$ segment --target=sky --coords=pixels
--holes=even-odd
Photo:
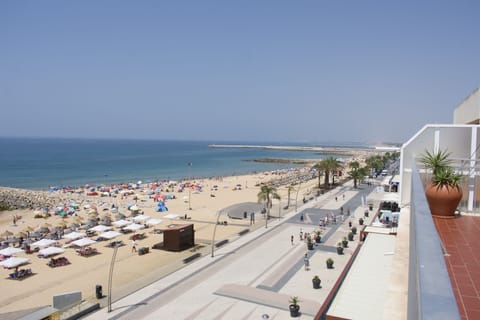
[[[453,109],[480,85],[479,0],[392,1],[325,0],[165,1],[38,1],[4,0],[0,2],[0,137],[56,137],[166,139],[223,141],[322,142],[405,142],[427,123],[453,123]]]

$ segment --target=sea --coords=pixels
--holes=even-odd
[[[282,145],[313,146],[308,144],[290,143],[253,142],[199,141],[140,140],[104,139],[42,138],[0,138],[0,186],[38,190],[47,190],[52,187],[77,186],[135,182],[149,182],[163,180],[177,180],[189,177],[203,178],[242,174],[292,168],[300,165],[280,163],[266,163],[252,161],[261,158],[321,159],[325,156],[312,152],[260,149],[256,148],[209,148],[210,144],[235,145]]]

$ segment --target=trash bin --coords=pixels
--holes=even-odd
[[[102,287],[101,285],[96,285],[95,290],[96,294],[96,298],[99,299],[103,298]]]

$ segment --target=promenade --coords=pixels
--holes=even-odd
[[[361,189],[353,189],[350,182],[345,185],[332,190],[321,196],[306,203],[295,212],[289,213],[280,219],[270,219],[267,228],[261,227],[216,250],[213,259],[210,255],[204,256],[173,273],[113,303],[111,313],[105,307],[85,319],[157,319],[161,318],[182,319],[290,319],[289,300],[292,296],[299,296],[301,319],[313,319],[337,280],[360,240],[358,234],[341,256],[336,253],[336,246],[350,231],[348,224],[350,220],[358,229],[358,218],[363,217],[365,209],[362,205],[362,196],[370,201],[375,200],[375,195],[371,193],[373,188],[362,184]],[[322,229],[322,242],[315,246],[313,250],[307,250],[306,242],[300,239],[300,233],[311,232]],[[328,215],[337,215],[337,224],[332,223],[320,228],[318,223]],[[321,289],[313,289],[311,280],[317,274],[321,280]],[[305,271],[303,261],[306,252],[310,258],[310,268]],[[330,257],[334,260],[334,269],[327,269],[325,260]],[[344,209],[344,221],[340,215],[340,207]],[[264,224],[264,220],[256,220],[257,224]],[[351,217],[346,214],[349,208]],[[292,234],[294,238],[293,245],[291,241]]]

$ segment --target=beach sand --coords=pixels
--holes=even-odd
[[[270,173],[259,173],[249,175],[225,177],[216,179],[206,179],[195,181],[203,184],[203,192],[192,191],[190,195],[192,211],[188,207],[188,191],[173,193],[177,199],[166,200],[167,212],[155,212],[156,203],[151,199],[138,200],[137,204],[146,216],[163,219],[163,224],[138,231],[147,235],[145,239],[137,240],[137,247],[150,247],[150,253],[141,256],[132,252],[130,234],[122,235],[114,240],[121,240],[126,244],[118,249],[113,276],[112,300],[114,301],[184,266],[183,259],[197,252],[208,254],[211,249],[211,241],[219,210],[234,204],[249,202],[257,202],[257,195],[260,190],[258,184],[279,177]],[[2,292],[0,299],[0,314],[15,311],[52,304],[52,295],[77,291],[81,291],[83,300],[95,299],[95,285],[102,285],[104,296],[107,292],[109,269],[114,249],[105,246],[111,241],[102,241],[91,246],[98,250],[99,254],[88,257],[77,256],[74,248],[65,248],[65,252],[57,257],[62,256],[67,258],[72,264],[51,269],[47,264],[50,258],[40,258],[35,254],[20,253],[15,256],[30,258],[30,263],[19,268],[31,268],[33,275],[22,280],[9,280],[8,275],[14,270],[0,269],[0,285]],[[196,248],[179,252],[174,252],[152,249],[153,245],[163,241],[163,234],[153,234],[153,229],[166,229],[171,224],[183,224],[194,223]],[[63,219],[57,215],[46,218],[34,218],[33,210],[4,211],[0,213],[0,234],[7,230],[15,234],[25,230],[28,226],[35,229],[46,223],[57,227]],[[228,222],[227,226],[217,225],[215,240],[220,241],[224,239],[234,240],[239,237],[238,233],[243,230],[264,227],[265,221],[261,214],[256,214],[256,225],[250,226],[250,219],[231,219],[222,213],[219,220]],[[79,202],[95,204],[100,208],[103,202],[105,208],[110,208],[112,203],[121,208],[126,208],[128,202],[134,202],[131,195],[126,199],[96,196],[92,197],[72,195],[72,199]],[[287,186],[281,186],[276,189],[281,196],[280,209],[278,200],[274,200],[270,215],[274,217],[295,209],[296,189],[290,193],[290,209],[283,210],[287,203]],[[298,196],[298,202],[305,196],[311,196],[318,180],[314,178],[300,185]],[[191,220],[173,219],[164,219],[165,215],[171,213],[181,216],[187,213]],[[86,219],[88,212],[84,209],[79,209],[78,214]],[[22,217],[14,227],[12,218],[15,214]],[[74,221],[75,217],[68,217],[68,224]],[[100,218],[107,211],[99,211]],[[210,190],[215,185],[219,186],[214,191]],[[64,244],[66,239],[62,239],[59,243]]]

